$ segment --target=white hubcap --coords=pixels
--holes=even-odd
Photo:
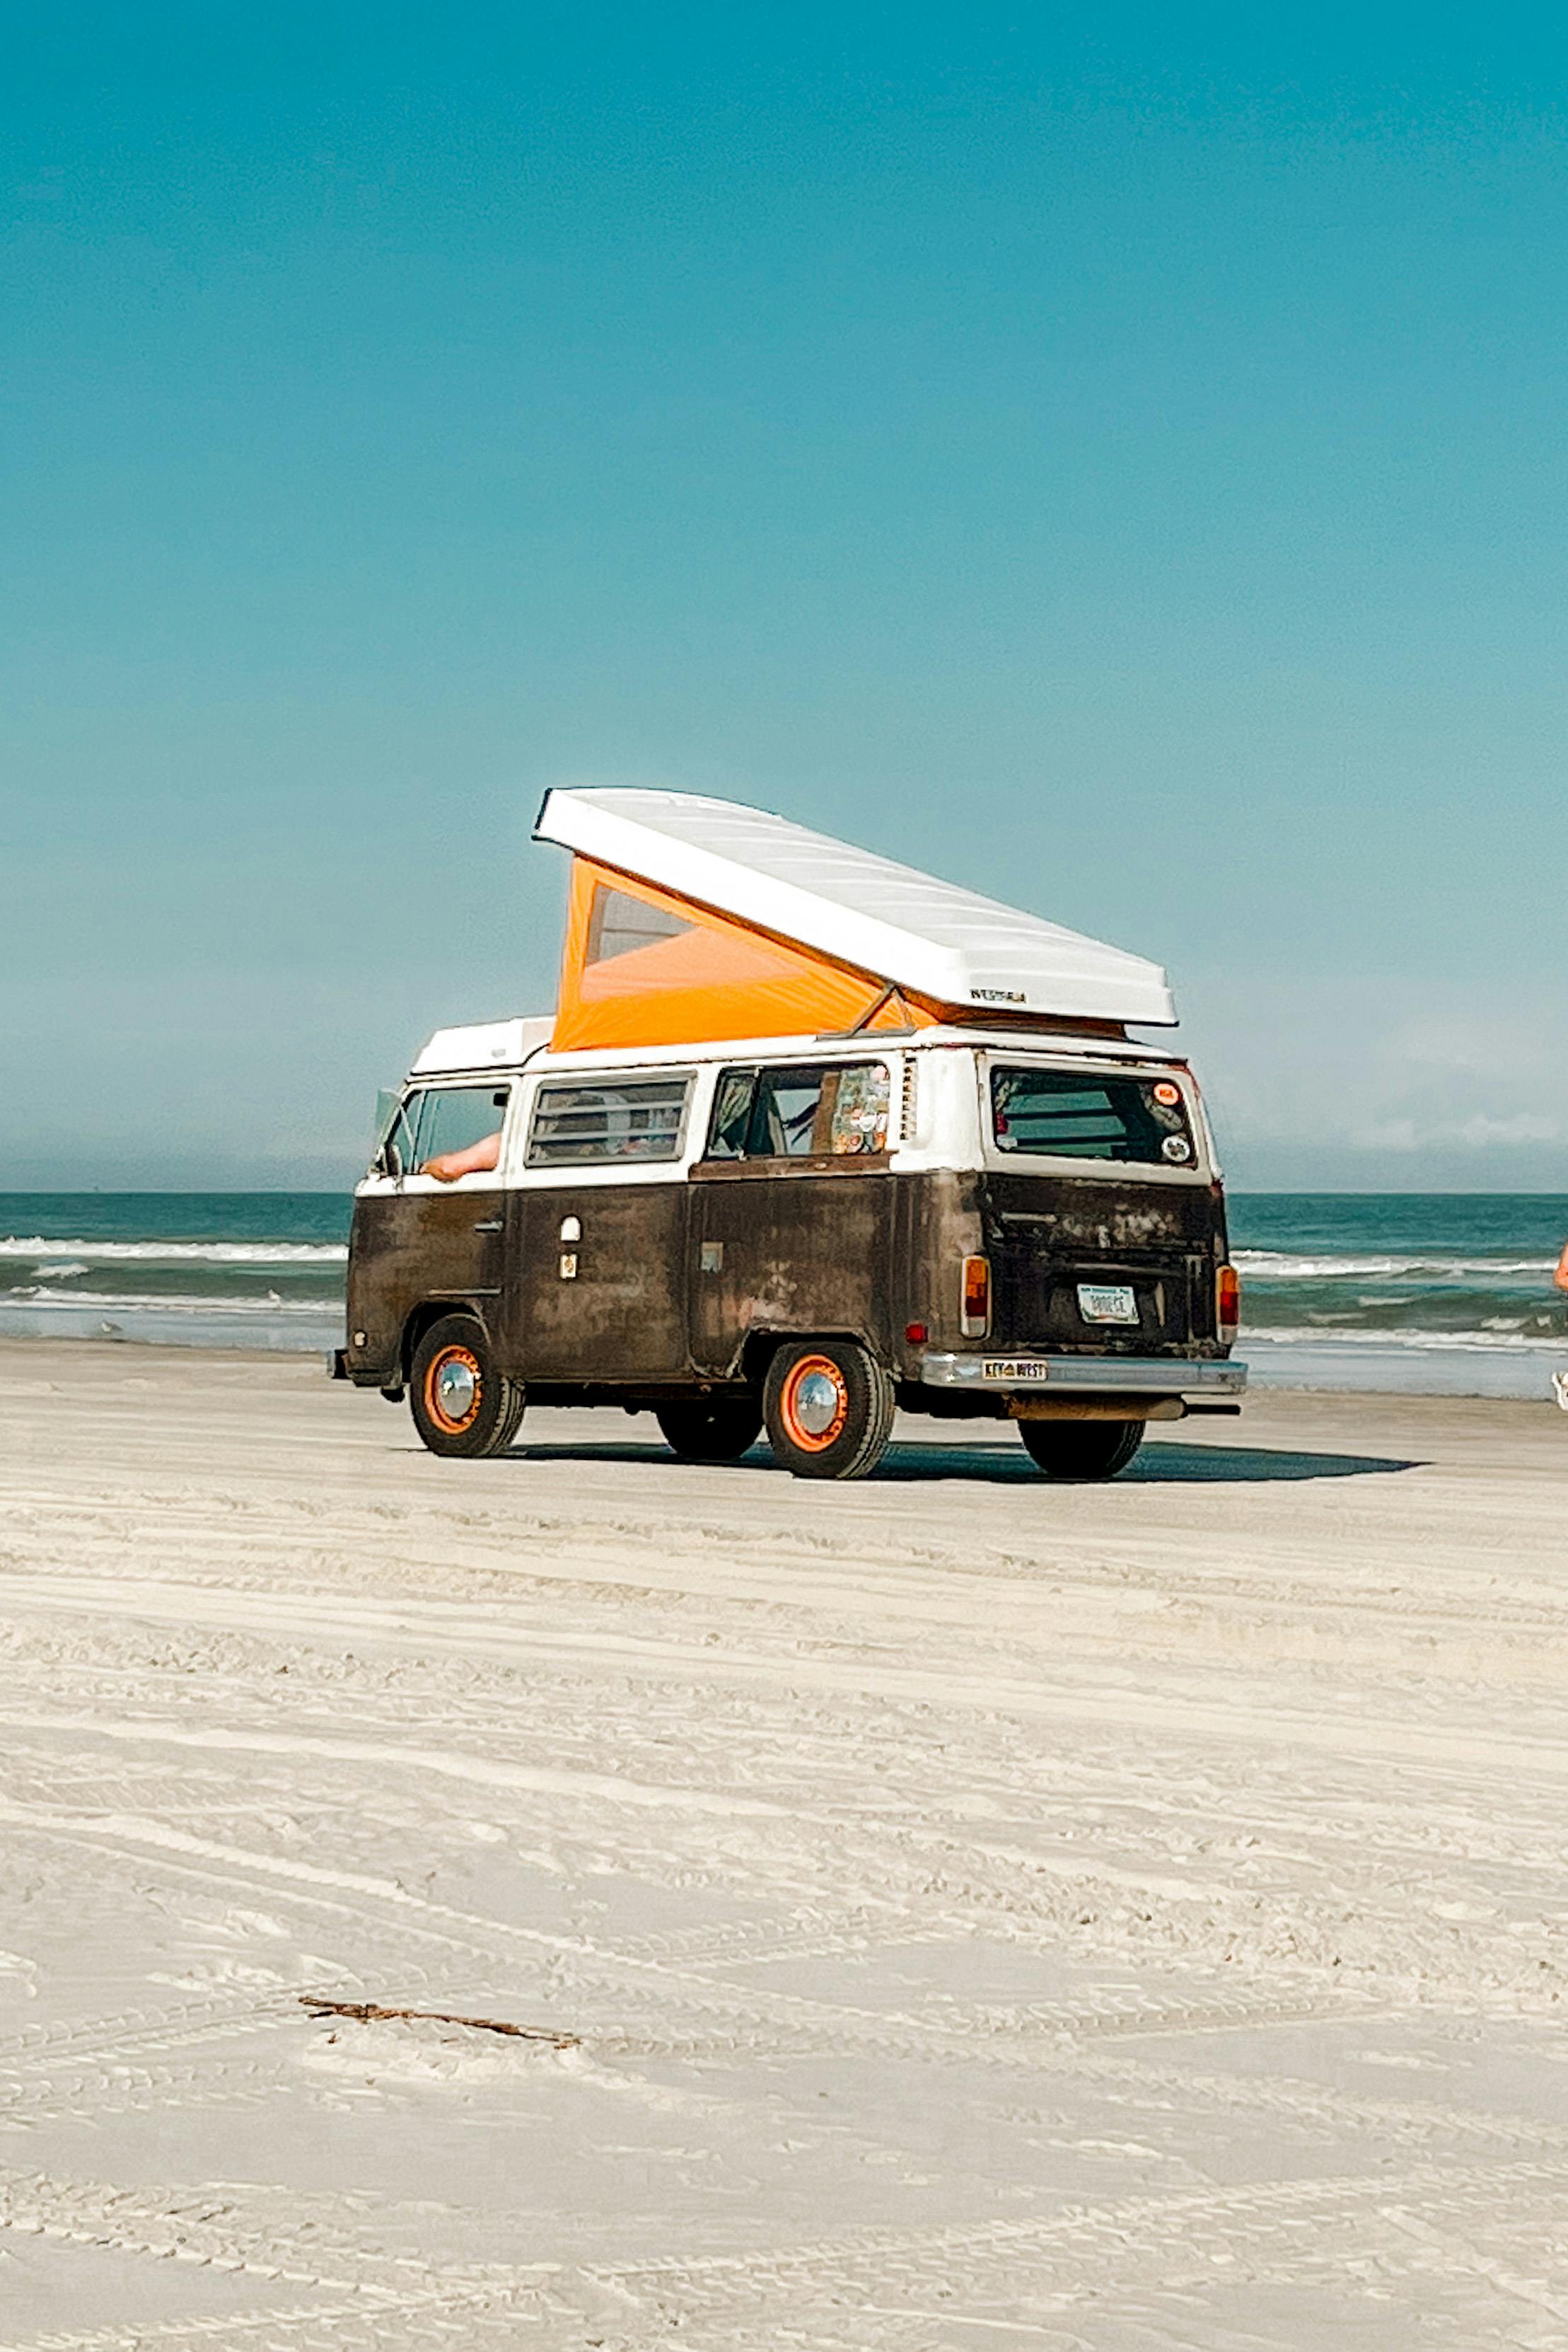
[[[836,1384],[826,1373],[812,1371],[799,1382],[794,1400],[795,1415],[801,1428],[810,1436],[821,1436],[831,1428],[840,1408],[840,1398]]]
[[[476,1391],[476,1376],[470,1366],[459,1360],[452,1360],[442,1367],[437,1379],[437,1396],[442,1412],[452,1421],[462,1422],[473,1407]]]

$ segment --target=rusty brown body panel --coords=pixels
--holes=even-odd
[[[411,1318],[425,1305],[470,1303],[491,1323],[503,1293],[506,1262],[505,1228],[515,1194],[497,1187],[486,1190],[366,1195],[356,1202],[351,1231],[347,1286],[348,1325],[357,1377],[392,1382],[402,1376],[403,1347]]]
[[[960,1322],[962,1263],[983,1247],[981,1177],[974,1171],[940,1171],[895,1178],[898,1290],[892,1332],[893,1361],[902,1375],[913,1379],[925,1346],[956,1349],[966,1345]],[[911,1325],[925,1327],[926,1340],[911,1343],[904,1335]]]
[[[559,1402],[577,1392],[665,1395],[759,1376],[758,1342],[781,1335],[861,1337],[903,1382],[916,1382],[925,1349],[1031,1348],[1078,1355],[1212,1358],[1228,1353],[1215,1327],[1215,1269],[1225,1255],[1224,1209],[1218,1185],[952,1170],[894,1175],[884,1164],[821,1163],[703,1163],[665,1183],[558,1184],[438,1194],[370,1194],[357,1202],[350,1261],[350,1376],[368,1384],[396,1385],[418,1322],[455,1303],[470,1302],[493,1335],[504,1370]],[[962,1333],[960,1268],[973,1253],[987,1254],[993,1267],[993,1327],[982,1342]],[[1078,1285],[1127,1284],[1137,1302],[1136,1326],[1091,1326],[1079,1312]],[[975,1398],[930,1402],[933,1411],[1001,1411],[1000,1402]],[[580,1234],[563,1240],[562,1224],[574,1218]]]
[[[738,1375],[752,1334],[850,1335],[862,1338],[886,1360],[896,1279],[894,1243],[895,1184],[884,1170],[841,1160],[780,1168],[778,1163],[703,1163],[692,1171],[689,1255],[691,1353],[696,1370],[720,1379]]]
[[[507,1295],[498,1328],[504,1369],[526,1381],[615,1383],[645,1380],[683,1381],[690,1373],[686,1325],[685,1270],[689,1186],[680,1179],[666,1182],[532,1188],[516,1192],[517,1236],[508,1243]],[[562,1227],[576,1220],[580,1237],[562,1240]]]
[[[1223,1206],[1218,1186],[1154,1184],[1098,1175],[1084,1178],[1009,1173],[986,1177],[980,1192],[986,1248],[993,1265],[993,1341],[1001,1344],[1113,1355],[1213,1357],[1222,1353],[1216,1323],[1215,1271],[1226,1254]],[[1125,1284],[1134,1292],[1139,1321],[1124,1327],[1087,1326],[1078,1309],[1079,1284]]]

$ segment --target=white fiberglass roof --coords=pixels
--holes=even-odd
[[[1165,971],[1151,961],[761,811],[720,799],[660,791],[591,788],[551,791],[541,808],[535,835],[946,1004],[1009,1006],[1040,1013],[1157,1025],[1177,1019]]]
[[[413,1065],[413,1076],[442,1072],[483,1070],[493,1066],[517,1066],[549,1045],[553,1024],[551,1017],[517,1018],[439,1030],[425,1045]]]

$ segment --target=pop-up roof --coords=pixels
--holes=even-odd
[[[1152,962],[768,814],[723,800],[657,791],[591,789],[549,793],[535,834],[576,852],[554,1050],[929,1024],[961,1011],[1001,1021],[1022,1015],[1094,1024],[1169,1025],[1176,1017],[1164,971]]]

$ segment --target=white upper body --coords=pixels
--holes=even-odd
[[[725,1070],[856,1067],[883,1075],[855,1081],[856,1121],[866,1124],[863,1136],[840,1135],[832,1149],[874,1153],[876,1167],[895,1173],[956,1169],[1207,1185],[1218,1175],[1211,1137],[1195,1079],[1179,1056],[1131,1041],[945,1026],[891,1036],[758,1038],[559,1055],[548,1051],[548,1021],[507,1021],[436,1033],[419,1055],[403,1091],[402,1173],[373,1170],[358,1189],[362,1193],[681,1181],[709,1150],[717,1091]],[[1035,1069],[1086,1081],[1139,1079],[1176,1090],[1174,1120],[1190,1142],[1183,1160],[1084,1156],[1082,1144],[1061,1156],[998,1131],[995,1074]],[[492,1131],[500,1137],[496,1166],[447,1182],[417,1172],[416,1161]]]

